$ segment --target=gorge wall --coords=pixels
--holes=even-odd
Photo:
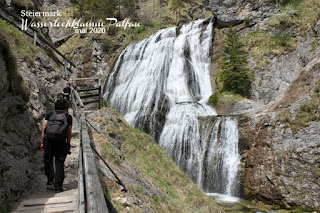
[[[243,187],[245,196],[259,197],[272,203],[278,203],[287,207],[297,205],[316,209],[320,207],[318,192],[320,191],[319,184],[320,177],[319,168],[320,163],[319,158],[320,149],[319,132],[319,100],[320,60],[319,56],[320,44],[319,29],[320,17],[318,14],[308,25],[305,32],[300,32],[301,25],[295,24],[285,30],[291,37],[298,40],[295,48],[282,54],[272,54],[263,57],[267,64],[262,67],[257,66],[258,60],[249,50],[249,70],[254,76],[250,92],[250,99],[244,99],[221,113],[242,115],[242,122],[239,128],[239,140],[242,156]],[[262,31],[271,35],[276,33],[278,29],[274,26],[270,26],[271,15],[277,13],[285,14],[279,5],[270,1],[229,1],[210,1],[211,9],[223,27],[229,24],[235,25],[243,37]],[[250,24],[244,24],[245,20],[250,20]]]
[[[43,153],[39,150],[40,142],[40,131],[45,113],[53,110],[53,103],[57,95],[65,85],[65,81],[62,77],[62,69],[40,49],[32,45],[30,40],[16,29],[0,19],[0,26],[1,30],[0,37],[0,122],[0,207],[0,211],[8,212],[16,202],[27,194],[33,187],[37,185],[35,178],[38,174],[43,172]]]

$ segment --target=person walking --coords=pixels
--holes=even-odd
[[[47,187],[49,188],[54,185],[55,191],[57,193],[63,192],[63,187],[62,187],[65,175],[64,174],[64,164],[67,154],[70,154],[70,144],[72,132],[72,116],[68,114],[68,101],[64,99],[60,99],[55,102],[55,111],[47,114],[45,120],[41,134],[41,141],[40,148],[44,153],[44,165],[45,173],[47,177]],[[55,170],[53,164],[53,158],[55,158]]]
[[[70,85],[71,87],[70,82],[67,82],[66,86],[61,93],[63,94],[63,98],[69,101],[70,101],[71,90]]]

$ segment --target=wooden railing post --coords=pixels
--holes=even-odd
[[[99,109],[101,109],[102,105],[102,97],[101,84],[101,80],[99,77]]]
[[[63,61],[64,65],[64,73],[66,77],[68,75],[67,68],[68,63],[67,59],[64,59],[64,63]]]
[[[37,43],[37,32],[35,31],[33,31],[33,44],[36,45]]]

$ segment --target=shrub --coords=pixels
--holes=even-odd
[[[215,106],[218,102],[218,94],[214,94],[210,96],[208,101],[209,103],[214,105]]]

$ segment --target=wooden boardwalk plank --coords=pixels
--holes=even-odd
[[[54,193],[54,190],[47,189],[46,186],[47,179],[44,173],[45,172],[41,172],[37,178],[38,185],[39,187],[25,199],[11,212],[16,213],[43,213],[66,212],[78,212],[78,168],[79,146],[80,139],[79,138],[79,134],[73,134],[71,142],[71,155],[67,156],[65,164],[65,178],[63,188],[64,186],[64,191],[60,193]],[[77,123],[77,119],[74,119],[73,132],[75,133],[80,131],[79,126]],[[72,115],[72,110],[70,112]]]
[[[76,197],[74,196],[69,196],[67,197],[58,197],[46,198],[32,199],[26,200],[21,203],[21,205],[25,206],[40,205],[58,204],[63,203],[71,203],[76,201]]]

